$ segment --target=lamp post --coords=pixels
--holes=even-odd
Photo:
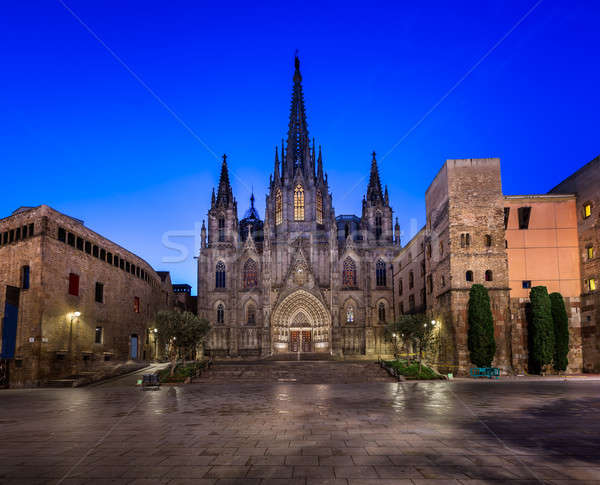
[[[73,356],[73,323],[75,319],[80,317],[81,315],[80,311],[76,311],[71,313],[70,319],[69,338],[69,357],[71,361],[70,365],[73,373],[75,370],[75,360]]]
[[[155,360],[158,360],[157,343],[157,335],[158,331],[157,328],[154,328],[153,331],[154,335],[155,353]]]

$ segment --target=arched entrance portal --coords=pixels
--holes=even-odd
[[[331,339],[331,316],[319,298],[305,290],[297,290],[284,298],[274,310],[271,321],[271,326],[273,349],[274,353],[301,352],[329,352]]]

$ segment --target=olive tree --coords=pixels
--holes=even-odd
[[[186,356],[202,342],[210,329],[210,323],[205,319],[201,318],[190,312],[182,312],[170,310],[165,310],[157,313],[155,319],[157,331],[157,337],[162,350],[166,351],[168,357],[171,362],[171,375],[173,375],[178,359],[183,356],[184,362]]]

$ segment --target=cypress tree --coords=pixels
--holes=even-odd
[[[531,309],[531,319],[529,327],[530,334],[530,366],[532,371],[536,373],[540,373],[544,365],[551,363],[554,356],[554,325],[552,317],[550,297],[545,286],[538,286],[531,289],[530,293]]]
[[[484,286],[479,284],[474,284],[471,288],[469,296],[468,309],[468,348],[470,352],[470,359],[473,364],[479,367],[490,367],[494,357],[496,349],[494,334],[494,325],[488,292]]]
[[[569,337],[568,318],[563,298],[560,293],[555,292],[550,295],[552,319],[553,318],[555,342],[554,349],[554,368],[558,371],[565,371],[567,367],[568,363],[567,355],[569,351]]]

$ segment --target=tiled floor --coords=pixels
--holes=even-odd
[[[339,384],[259,383],[221,384],[201,383],[180,387],[164,387],[158,392],[144,392],[132,387],[0,391],[0,483],[101,484],[239,484],[342,485],[532,483],[600,483],[600,382],[501,382],[440,381],[426,382]]]

